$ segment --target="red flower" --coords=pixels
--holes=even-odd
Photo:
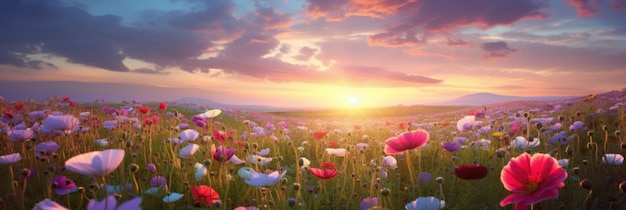
[[[78,106],[74,103],[76,102],[70,101],[69,100],[69,105],[74,108],[75,108]]]
[[[488,169],[484,166],[476,164],[477,165],[471,165],[464,164],[457,166],[455,169],[455,175],[458,177],[462,179],[471,180],[476,180],[481,179],[487,176],[488,174]]]
[[[319,168],[309,168],[309,172],[317,177],[321,179],[329,179],[334,177],[337,175],[337,171],[335,165],[331,162],[324,162],[321,167],[321,169]]]
[[[356,130],[360,130],[361,129],[361,125],[355,125],[352,127]]]
[[[149,112],[150,108],[146,106],[142,106],[137,109],[141,112],[141,113],[146,114]]]
[[[150,126],[154,124],[158,124],[158,118],[155,116],[151,117],[153,118],[148,118],[144,119],[144,124],[148,126]]]
[[[14,109],[18,110],[18,111],[23,109],[24,108],[24,104],[19,102],[18,102],[13,105]]]
[[[197,187],[192,185],[191,189],[192,195],[195,200],[196,203],[202,204],[202,203],[206,204],[210,206],[214,203],[212,202],[218,201],[220,198],[219,194],[212,188],[208,186],[204,185],[201,185]]]
[[[398,124],[398,129],[399,129],[403,130],[406,129],[406,124],[403,122],[399,123]]]
[[[319,140],[325,137],[325,135],[329,132],[326,130],[324,131],[317,131],[313,133],[313,135],[314,139]]]
[[[402,153],[406,150],[415,149],[420,147],[426,144],[429,139],[429,133],[424,130],[416,130],[409,132],[405,132],[395,137],[388,138],[385,143],[386,143],[384,150],[385,154],[398,154]]]
[[[441,125],[443,126],[447,126],[451,124],[450,121],[443,121]]]
[[[336,142],[334,141],[329,141],[328,143],[328,147],[331,148],[338,148],[339,146],[340,145]]]
[[[63,102],[67,102],[71,100],[70,99],[68,96],[64,96],[62,99]]]
[[[165,111],[167,108],[166,104],[163,102],[162,101],[159,105],[159,108],[163,111]]]

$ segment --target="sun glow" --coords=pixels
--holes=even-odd
[[[359,101],[358,98],[354,97],[350,97],[348,100],[349,105],[353,106],[357,105]]]

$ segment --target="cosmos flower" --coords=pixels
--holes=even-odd
[[[117,206],[117,201],[114,195],[110,195],[104,199],[100,201],[99,202],[94,199],[90,200],[87,206],[87,210],[130,210],[141,209],[140,205],[142,200],[142,198],[141,197],[137,197],[132,199],[125,202],[119,206]]]
[[[190,144],[184,147],[179,150],[179,156],[182,158],[188,158],[194,155],[197,150],[199,149],[199,145],[195,144]]]
[[[251,173],[249,170],[244,171],[246,172],[250,172],[247,176],[243,172],[244,176],[244,177],[249,177],[243,181],[252,186],[259,187],[270,187],[274,185],[285,175],[287,171],[286,170],[281,173],[279,171],[275,171],[268,174],[260,173],[254,171],[253,169]]]
[[[510,145],[511,148],[518,148],[524,150],[531,148],[534,148],[540,145],[540,139],[538,138],[533,137],[529,138],[532,140],[527,140],[525,137],[521,136],[517,136],[515,139],[511,140]]]
[[[79,119],[71,115],[50,115],[45,119],[43,121],[43,128],[51,131],[64,130],[72,130],[77,126],[79,125]]]
[[[321,168],[310,168],[308,169],[310,173],[321,179],[329,179],[334,177],[337,175],[337,171],[335,165],[331,162],[323,162]]]
[[[62,175],[58,175],[51,179],[50,184],[50,185],[54,186],[53,188],[56,194],[59,195],[64,195],[77,191],[78,188],[72,179],[67,179],[67,177]]]
[[[624,157],[620,154],[605,154],[602,158],[602,163],[605,164],[618,165],[622,165],[624,160]]]
[[[12,164],[22,159],[20,153],[11,153],[13,154],[3,155],[5,156],[0,156],[0,164]]]
[[[430,197],[419,197],[415,200],[405,205],[405,209],[410,210],[437,210],[442,208],[445,207],[445,201],[444,201],[432,196],[428,196]]]
[[[475,123],[475,116],[473,115],[468,115],[463,118],[457,121],[457,130],[460,132],[464,132],[472,129]]]
[[[252,154],[247,157],[248,162],[252,164],[257,165],[263,166],[269,163],[273,160],[273,158],[269,158],[256,155]]]
[[[107,175],[114,171],[121,163],[125,155],[125,151],[121,149],[108,149],[110,150],[97,151],[89,152],[77,155],[67,160],[65,164],[66,169],[77,173],[89,176],[102,176]]]
[[[47,198],[39,202],[34,206],[32,210],[69,210],[69,209]]]
[[[429,133],[424,130],[416,130],[409,132],[405,132],[395,137],[388,138],[385,143],[386,143],[384,150],[385,154],[400,154],[406,150],[415,149],[425,145],[429,138]]]
[[[34,151],[35,149],[35,153],[38,158],[44,159],[56,152],[60,147],[56,142],[52,141],[45,141],[47,142],[43,142],[35,146]]]
[[[462,179],[469,180],[476,180],[481,179],[487,176],[488,175],[488,171],[487,167],[481,165],[475,164],[470,165],[464,164],[457,166],[454,171],[456,176]]]
[[[391,169],[396,169],[397,167],[397,161],[395,157],[391,156],[385,156],[382,160],[382,165],[385,166],[389,167]]]
[[[229,161],[234,154],[235,153],[235,149],[230,148],[221,146],[221,145],[216,148],[215,145],[212,145],[211,148],[211,153],[214,159],[218,161],[223,163]]]
[[[215,202],[219,201],[220,197],[218,193],[212,188],[209,186],[203,185],[201,185],[197,187],[195,186],[191,186],[190,191],[191,189],[192,195],[196,203],[201,204],[206,204],[210,206]]]
[[[558,197],[558,189],[566,185],[562,182],[567,178],[567,172],[559,166],[556,159],[547,154],[536,153],[532,155],[524,153],[519,156],[512,158],[506,166],[501,170],[501,181],[506,189],[513,193],[504,198],[500,203],[500,206],[503,207],[509,204],[515,204],[515,209],[526,209],[528,205],[534,204],[544,200],[553,199]]]
[[[200,133],[197,131],[193,129],[187,129],[179,133],[178,138],[182,140],[182,142],[190,141],[194,141],[195,140],[199,137]]]

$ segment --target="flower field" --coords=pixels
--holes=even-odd
[[[104,101],[85,103],[74,102],[69,98],[54,98],[44,101],[8,101],[0,98],[0,171],[0,208],[9,209],[406,209],[626,209],[626,170],[623,164],[626,145],[622,131],[626,131],[626,91],[613,91],[564,101],[542,102],[513,102],[476,107],[454,107],[398,116],[392,108],[360,111],[338,117],[324,112],[324,117],[311,117],[312,113],[279,115],[164,102],[132,102],[111,103]]]

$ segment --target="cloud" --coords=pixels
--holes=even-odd
[[[626,0],[613,0],[611,1],[612,5],[612,9],[617,10],[626,10]]]
[[[508,47],[507,43],[502,41],[497,41],[499,42],[487,42],[482,44],[481,47],[486,53],[483,58],[483,59],[487,60],[498,59],[506,58],[509,55],[518,51],[519,50],[513,49]]]
[[[312,18],[315,19],[323,17],[328,21],[340,21],[352,16],[364,16],[376,18],[381,18],[388,15],[396,13],[398,9],[414,1],[411,0],[383,0],[379,1],[363,0],[335,0],[331,1],[323,0],[308,0],[307,15]]]
[[[599,9],[598,8],[600,4],[600,0],[568,0],[568,4],[576,8],[576,13],[577,11],[578,16],[582,17],[595,15],[599,13]]]
[[[317,52],[317,50],[313,48],[307,47],[305,46],[300,49],[299,54],[294,57],[297,60],[303,61],[307,61],[311,59]]]
[[[145,74],[162,75],[168,75],[172,72],[168,72],[160,70],[147,68],[138,68],[140,69],[135,69],[131,70],[131,72]]]

